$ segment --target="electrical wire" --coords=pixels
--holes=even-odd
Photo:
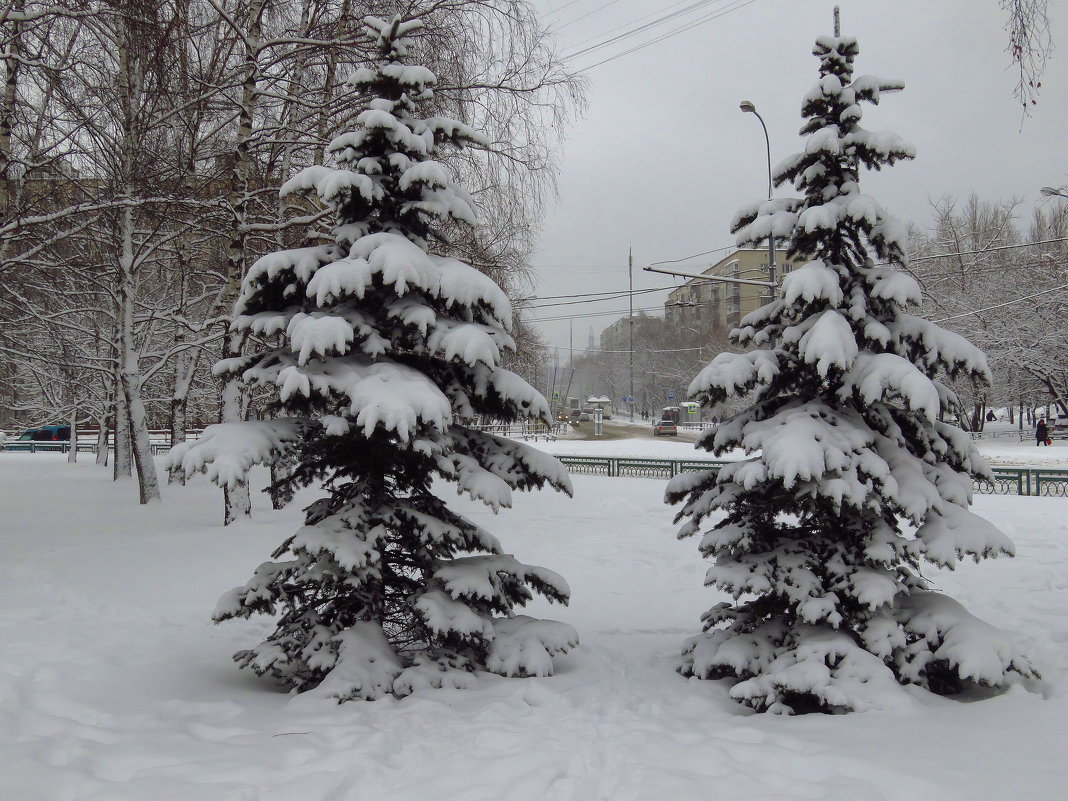
[[[1068,237],[1051,239],[1033,242],[991,247],[972,251],[963,251],[930,255],[909,259],[907,263],[909,264],[941,258],[968,255],[977,255],[1000,251],[1055,243],[1068,242]],[[888,262],[881,262],[877,264],[883,265],[888,264]]]
[[[757,0],[736,0],[734,5],[725,9],[715,12],[662,35],[657,38],[641,44],[585,67],[582,71],[588,71],[666,40],[683,33],[687,32],[707,23],[752,4]]]
[[[698,0],[683,8],[666,14],[650,22],[640,25],[615,36],[610,37],[597,43],[564,55],[561,59],[566,62],[583,55],[586,55],[644,32],[715,3],[723,2],[723,0]]]
[[[628,309],[621,309],[612,311],[580,313],[581,314],[546,317],[533,317],[527,318],[532,322],[546,322],[563,320],[584,319],[608,316],[628,315]],[[662,307],[655,307],[635,308],[634,313],[644,312],[659,311]]]
[[[554,9],[545,12],[544,16],[547,17],[557,13],[569,7],[574,5],[581,0],[571,0]]]
[[[577,348],[558,346],[547,346],[546,350],[561,350],[573,352],[592,353],[611,353],[622,354],[675,353],[708,350],[718,346],[714,345],[706,345],[697,347],[665,349],[612,350],[595,348]]]
[[[556,27],[555,30],[559,31],[571,26],[589,17],[610,6],[617,4],[621,0],[609,0],[606,3],[582,15]]]
[[[667,264],[678,263],[702,256],[708,255],[728,250],[734,250],[739,249],[735,246],[731,245],[682,257],[675,259],[664,260],[650,263],[648,266],[655,266],[663,264]]]
[[[540,304],[536,303],[528,305],[526,308],[545,308],[615,300],[624,299],[633,295],[645,294],[655,292],[673,289],[673,286],[629,291],[627,290],[619,290],[602,297],[594,297],[584,300],[573,300],[551,303]],[[580,298],[584,295],[572,295],[570,296],[557,296],[562,297]],[[600,295],[603,293],[590,293]],[[551,298],[543,298],[543,300],[547,300]]]
[[[932,321],[934,323],[939,323],[970,316],[988,311],[994,310],[1062,290],[1068,289],[1068,283],[1060,286],[1050,288],[1039,292],[1002,303],[987,307],[973,310]]]
[[[668,285],[660,287],[641,289],[631,291],[621,290],[611,293],[588,293],[592,295],[608,295],[604,297],[593,297],[587,300],[572,300],[554,303],[532,304],[525,307],[537,309],[581,304],[586,303],[623,299],[635,295],[674,290],[681,287],[674,285]],[[687,285],[693,287],[721,283],[711,276],[708,280],[696,279]],[[557,297],[582,298],[581,294],[566,295]],[[684,305],[695,305],[690,302]],[[552,299],[548,297],[541,300],[547,300]]]
[[[621,290],[563,295],[522,298],[518,301],[529,303],[528,309],[540,309],[622,299],[632,296],[672,290],[680,287],[668,285],[659,287],[634,290]],[[972,251],[949,252],[910,259],[909,264],[943,258],[968,255],[977,255],[993,252],[1065,242],[1068,242],[1068,237],[1063,237],[1033,242],[1001,246]],[[548,318],[531,318],[535,321],[544,322],[567,319],[579,319],[617,314],[625,314],[628,310],[611,312],[591,312],[578,315],[560,316]],[[725,247],[699,253],[675,259],[652,262],[649,266],[682,262],[697,257],[730,249]],[[692,287],[716,282],[712,280],[693,279]],[[686,307],[696,307],[710,305],[710,303],[689,303]],[[953,277],[954,274],[940,274],[936,276],[924,276],[929,278]],[[562,300],[558,303],[530,303],[542,300]],[[647,307],[636,311],[655,311],[662,307]],[[1043,266],[1041,262],[1028,262],[1027,266],[1038,267]],[[967,312],[946,319],[953,319],[978,312]],[[889,262],[879,262],[878,265],[887,265]],[[1020,299],[1029,299],[1035,295]],[[974,270],[968,273],[975,274]]]
[[[534,322],[545,322],[562,320],[581,319],[617,315],[627,316],[629,309],[619,309],[621,310],[598,312],[586,312],[574,315],[566,315],[542,318],[534,317],[528,318]],[[636,313],[662,311],[664,306],[655,306],[636,308],[632,311]],[[685,308],[694,308],[713,305],[713,303],[699,303],[688,303]]]
[[[676,0],[676,2],[621,24],[602,32],[573,43],[572,47],[578,47],[597,40],[607,35],[626,28],[630,25],[638,23],[686,3],[692,2],[692,0]]]

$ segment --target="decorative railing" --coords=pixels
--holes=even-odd
[[[596,457],[561,455],[556,457],[571,472],[617,477],[629,476],[633,477],[670,478],[683,472],[707,470],[718,470],[727,461],[654,459],[619,457]]]
[[[667,479],[684,472],[715,470],[731,462],[719,460],[681,460],[628,457],[609,457],[558,455],[557,459],[572,473],[598,475],[610,477],[635,477]],[[993,467],[991,479],[973,479],[973,490],[979,494],[1059,497],[1068,497],[1068,469]],[[10,441],[6,442],[6,450],[28,452],[69,452],[69,442],[26,441]],[[96,442],[78,442],[78,451],[95,452]],[[170,449],[165,443],[151,443],[154,454],[164,453]]]
[[[9,440],[4,446],[0,447],[0,451],[5,450],[15,452],[51,452],[68,453],[70,449],[70,441],[53,441]],[[168,452],[171,446],[165,442],[151,442],[150,446],[152,453],[157,455]],[[98,445],[94,442],[77,442],[77,452],[88,452],[95,453]],[[114,443],[109,443],[108,448],[110,453],[114,451]]]
[[[1031,471],[1033,495],[1044,496],[1055,496],[1064,497],[1068,496],[1068,470],[1038,469]]]
[[[711,470],[716,471],[729,462],[712,460],[681,460],[557,455],[557,459],[572,473],[589,474],[613,477],[642,477],[667,479],[684,472]],[[973,479],[973,491],[979,494],[1068,497],[1068,470],[1037,468],[1019,468],[998,467],[992,468],[993,480]]]

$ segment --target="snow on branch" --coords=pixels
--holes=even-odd
[[[281,418],[272,420],[214,424],[205,428],[199,439],[176,444],[167,455],[168,469],[183,471],[187,477],[202,471],[214,483],[221,487],[233,488],[243,481],[253,465],[269,465],[291,450],[310,427],[308,421],[296,418]]]

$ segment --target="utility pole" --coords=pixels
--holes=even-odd
[[[630,379],[629,383],[630,387],[629,391],[630,421],[634,422],[634,330],[633,307],[633,253],[632,246],[629,250],[628,261],[629,291],[628,295],[629,301],[629,351]]]

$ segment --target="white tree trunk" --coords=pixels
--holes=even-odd
[[[224,488],[224,525],[229,525],[242,517],[251,515],[251,501],[246,475],[245,479],[232,488]],[[224,385],[222,392],[220,421],[224,423],[242,421],[242,389],[236,378],[230,378]],[[238,336],[229,332],[224,341],[224,355],[231,350],[239,353]]]
[[[175,362],[174,386],[170,406],[170,443],[171,447],[188,439],[187,418],[188,397],[196,369],[197,356],[188,352],[178,353]],[[171,468],[168,472],[168,483],[184,485],[186,480],[184,470]],[[176,343],[180,340],[176,336]]]
[[[77,420],[77,409],[73,408],[69,416],[70,438],[69,443],[70,447],[68,452],[67,463],[74,464],[77,460],[77,443],[78,439]]]
[[[227,286],[223,296],[226,302],[232,302],[245,271],[251,142],[254,116],[260,95],[259,90],[260,66],[258,60],[261,46],[262,18],[267,4],[266,0],[257,0],[247,7],[242,93],[238,115],[233,166],[230,177],[230,204],[233,211],[230,222],[230,243],[227,256]],[[251,505],[247,477],[232,488],[224,489],[224,525],[228,525],[241,517],[251,515]],[[236,376],[228,376],[222,390],[220,402],[220,421],[224,423],[239,422],[243,419],[242,389]],[[240,355],[243,337],[229,330],[223,340],[222,355],[224,359]]]
[[[161,499],[159,482],[152,453],[145,407],[141,397],[139,377],[124,372],[123,378],[125,391],[130,398],[129,409],[129,422],[132,435],[133,457],[137,472],[140,504],[145,504],[151,501]]]
[[[108,462],[109,424],[109,420],[106,418],[98,421],[98,426],[95,464],[102,466],[106,466]]]
[[[8,44],[4,54],[5,72],[2,105],[0,105],[0,217],[6,217],[10,211],[12,196],[12,177],[10,173],[10,166],[12,162],[12,133],[15,124],[19,76],[21,41],[21,24],[17,19],[12,22],[10,32],[4,24],[4,34]],[[23,0],[18,0],[9,9],[21,12],[25,6]]]
[[[135,342],[134,317],[136,295],[134,238],[136,221],[132,203],[128,203],[122,213],[119,264],[119,292],[120,334],[118,339],[120,376],[137,474],[140,502],[144,504],[160,498],[159,483],[152,454],[145,409],[141,394],[142,380],[139,351]],[[132,201],[136,193],[133,181],[137,153],[140,146],[137,116],[141,103],[143,78],[141,61],[130,51],[133,44],[123,21],[119,25],[116,38],[119,67],[116,81],[122,115],[123,176],[126,183],[124,192],[126,199]]]
[[[119,260],[120,274],[121,335],[119,339],[121,367],[122,394],[127,400],[127,420],[131,434],[133,457],[137,472],[140,503],[144,504],[161,498],[158,478],[152,454],[146,412],[141,394],[142,380],[140,370],[139,355],[134,338],[134,256],[133,251],[134,217],[133,208],[128,206],[123,213],[122,252]]]
[[[116,374],[115,396],[114,403],[114,433],[115,455],[113,463],[113,479],[132,477],[132,454],[130,442],[129,409],[125,391],[120,377]]]

